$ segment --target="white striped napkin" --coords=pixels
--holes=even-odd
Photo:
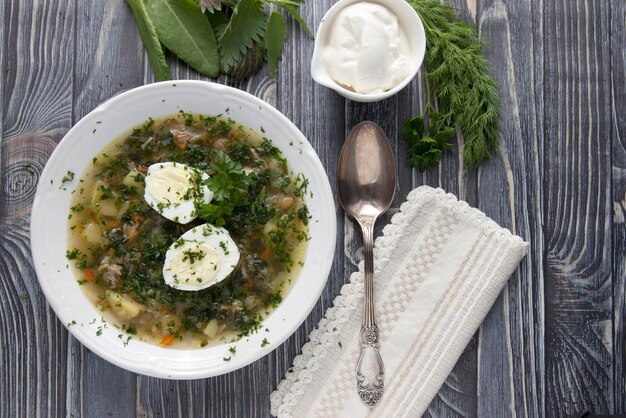
[[[363,292],[362,263],[321,320],[282,381],[271,397],[271,413],[279,417],[420,417],[436,394],[511,275],[528,250],[528,244],[499,226],[484,214],[441,190],[423,186],[413,190],[375,244],[375,287],[377,319],[380,330],[380,348],[385,367],[385,392],[378,404],[371,409],[359,399],[356,389],[355,366],[360,351],[359,334],[361,323]]]

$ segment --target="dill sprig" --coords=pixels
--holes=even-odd
[[[479,38],[475,28],[460,20],[452,7],[437,0],[407,0],[420,16],[425,29],[427,42],[425,83],[430,96],[431,91],[439,106],[438,125],[462,129],[466,141],[463,152],[465,162],[468,168],[476,167],[490,158],[491,152],[497,150],[500,132],[498,120],[500,101],[497,95],[498,84],[488,73],[489,63],[482,52],[486,42]],[[425,114],[430,110],[427,105]]]

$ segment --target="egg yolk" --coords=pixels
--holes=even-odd
[[[201,285],[214,280],[220,270],[221,264],[221,258],[219,253],[213,248],[201,243],[188,243],[179,249],[172,259],[169,268],[172,274],[175,279],[175,283],[196,284]]]
[[[156,200],[162,203],[176,204],[189,199],[189,190],[192,186],[193,175],[189,171],[177,166],[167,166],[154,171],[150,175],[149,191]]]

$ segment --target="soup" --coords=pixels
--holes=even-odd
[[[263,318],[280,303],[286,290],[303,264],[310,216],[304,200],[308,183],[307,179],[291,172],[283,155],[263,133],[253,131],[226,117],[181,113],[156,120],[151,119],[114,141],[96,157],[77,183],[69,216],[69,239],[67,258],[73,262],[79,282],[87,295],[124,333],[164,347],[194,348],[247,335],[261,328]]]

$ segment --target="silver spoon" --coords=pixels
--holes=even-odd
[[[375,405],[382,396],[384,388],[384,365],[378,349],[379,332],[375,316],[373,273],[373,235],[376,219],[390,208],[395,192],[396,184],[396,167],[391,147],[385,134],[379,126],[372,122],[362,122],[353,129],[346,140],[339,159],[337,180],[339,199],[343,207],[360,225],[363,233],[364,247],[364,277],[365,291],[363,323],[360,333],[361,351],[356,368],[357,389],[361,399],[370,406]],[[367,351],[373,351],[377,370],[375,378],[366,383],[362,367]]]

